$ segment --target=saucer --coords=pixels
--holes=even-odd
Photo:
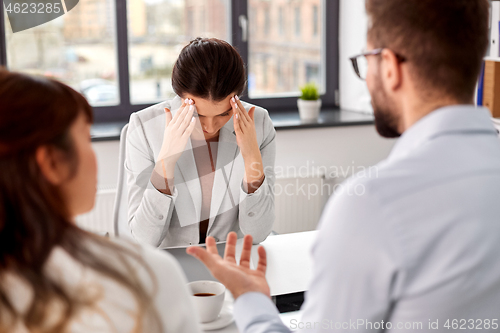
[[[234,318],[232,314],[232,302],[225,301],[222,309],[217,319],[211,322],[205,323],[201,323],[201,327],[203,331],[207,331],[220,329],[225,327],[231,324],[234,320]]]

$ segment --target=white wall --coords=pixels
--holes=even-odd
[[[98,188],[101,189],[116,188],[117,180],[118,165],[119,151],[119,141],[106,141],[104,142],[97,142],[93,143],[93,147],[96,153],[98,166]]]
[[[349,58],[362,52],[366,47],[367,18],[363,0],[340,0],[340,34],[339,38],[340,63],[339,81],[340,91],[340,104],[343,109],[355,111],[368,112],[372,112],[371,99],[365,83],[357,77],[353,69]]]
[[[377,133],[373,125],[368,126],[354,126],[278,131],[277,136],[277,145],[276,168],[285,168],[291,166],[298,168],[304,166],[313,164],[317,166],[335,167],[347,169],[347,167],[358,166],[368,167],[374,165],[387,156],[394,143],[393,140],[382,139]]]

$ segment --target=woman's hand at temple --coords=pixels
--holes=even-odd
[[[246,185],[247,193],[254,193],[260,186],[264,179],[264,174],[262,158],[257,140],[254,119],[255,107],[252,107],[247,113],[237,95],[231,99],[230,103],[233,109],[233,115],[234,127],[236,135],[236,139],[245,163],[245,170],[244,185]]]
[[[194,100],[185,99],[173,118],[169,109],[165,108],[166,120],[166,124],[163,137],[163,142],[159,153],[156,159],[156,163],[153,174],[151,178],[151,182],[157,189],[166,194],[171,194],[173,190],[173,184],[175,165],[185,148],[188,140],[195,127],[196,122],[193,116],[194,110]]]
[[[237,236],[235,232],[230,232],[227,237],[224,258],[219,256],[214,237],[207,237],[206,244],[206,251],[203,247],[193,246],[187,248],[186,252],[201,261],[210,271],[214,277],[227,287],[233,296],[235,300],[244,293],[251,292],[260,292],[270,297],[270,289],[265,277],[267,265],[266,253],[263,247],[259,246],[258,250],[259,260],[256,270],[251,270],[250,265],[252,242],[252,236],[248,235],[244,237],[242,251],[239,266],[236,260],[236,250]]]

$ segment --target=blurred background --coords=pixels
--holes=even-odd
[[[6,56],[9,69],[50,76],[62,80],[85,95],[93,106],[119,105],[122,98],[118,82],[121,74],[118,67],[119,58],[125,55],[118,53],[116,6],[120,4],[120,0],[80,0],[75,8],[63,16],[37,27],[13,34],[6,14],[5,17]],[[197,37],[215,37],[232,42],[232,14],[230,0],[126,0],[128,78],[123,78],[129,85],[129,100],[126,104],[152,104],[174,96],[170,80],[172,67],[181,49],[191,40]],[[322,0],[274,0],[270,1],[248,0],[245,18],[248,29],[248,98],[296,96],[300,86],[308,82],[316,82],[323,92],[323,19],[324,6]],[[241,23],[240,15],[236,19]]]
[[[367,21],[363,0],[79,0],[78,4],[66,14],[42,25],[13,34],[6,10],[0,12],[0,64],[8,69],[57,78],[83,93],[93,107],[96,123],[92,128],[93,146],[97,154],[98,170],[98,191],[95,209],[77,220],[80,226],[91,231],[113,232],[113,209],[117,191],[121,128],[128,122],[130,114],[174,96],[171,85],[171,71],[181,49],[196,37],[214,37],[226,40],[238,50],[247,67],[247,87],[241,99],[268,109],[277,132],[275,168],[282,170],[307,170],[302,175],[288,174],[280,175],[276,181],[277,186],[283,188],[322,188],[318,193],[304,195],[298,190],[294,195],[276,194],[276,219],[273,230],[282,233],[305,231],[314,229],[333,185],[337,184],[360,168],[369,168],[387,156],[394,142],[380,138],[374,129],[370,97],[364,81],[358,80],[348,57],[361,53],[365,46]],[[297,103],[301,87],[310,81],[318,86],[322,104],[320,118],[313,124],[300,121]],[[347,170],[341,175],[331,178],[317,172],[321,167]],[[75,0],[55,0],[67,3]]]

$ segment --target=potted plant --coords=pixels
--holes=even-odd
[[[322,102],[319,95],[318,88],[315,83],[309,83],[304,86],[300,88],[301,92],[301,96],[297,102],[300,116],[301,120],[318,120]]]

